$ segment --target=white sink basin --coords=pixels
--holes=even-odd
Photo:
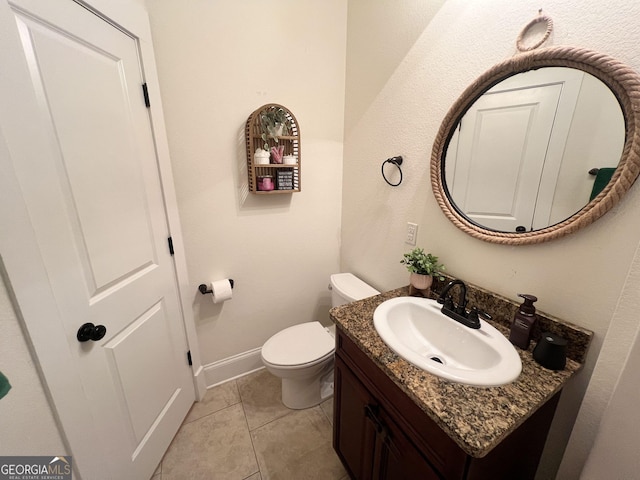
[[[435,300],[413,297],[399,297],[385,301],[377,307],[374,313],[374,326],[383,341],[398,355],[414,365],[430,373],[454,382],[485,387],[504,385],[513,381],[519,376],[522,366],[520,358],[514,347],[505,336],[488,323],[482,320],[480,329],[471,329],[444,315],[441,311],[441,306]]]

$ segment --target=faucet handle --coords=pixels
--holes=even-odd
[[[443,308],[450,310],[451,310],[455,309],[452,297],[448,295],[444,297],[439,297],[437,300],[438,303],[443,304]]]
[[[486,320],[491,320],[492,316],[488,313],[474,306],[470,308],[469,314],[469,318],[477,319],[480,317],[484,318]]]
[[[476,307],[472,307],[468,313],[467,317],[466,317],[468,322],[467,325],[471,328],[477,329],[480,328],[481,324],[479,318],[479,312],[477,308]]]
[[[443,309],[445,309],[453,311],[455,307],[452,296],[450,295],[446,295],[442,296],[442,295],[437,298],[436,302],[443,305]]]

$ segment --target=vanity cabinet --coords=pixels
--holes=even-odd
[[[554,396],[483,458],[474,458],[466,453],[343,332],[338,328],[336,340],[334,414],[333,446],[351,477],[356,480],[383,479],[437,479],[466,480],[533,479],[560,394]]]
[[[245,127],[245,136],[247,163],[248,189],[251,193],[262,195],[268,195],[301,192],[301,150],[299,125],[294,115],[287,108],[277,104],[266,104],[256,110],[248,117]],[[270,152],[272,147],[281,148],[285,163],[274,163],[273,157],[266,159],[266,163],[256,163],[255,153],[258,148],[265,150],[265,143],[267,147],[265,151]],[[277,112],[286,125],[286,132],[266,131],[262,117],[268,115],[273,116]],[[287,163],[291,159],[296,163]]]
[[[335,433],[334,444],[344,463],[353,478],[364,479],[420,478],[426,480],[441,478],[426,460],[413,446],[408,438],[371,393],[357,378],[349,367],[338,357],[335,364],[335,377],[337,405],[340,411],[340,421]]]

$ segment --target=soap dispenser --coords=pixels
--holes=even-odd
[[[519,307],[514,317],[511,327],[509,339],[511,343],[520,348],[526,350],[529,346],[532,329],[536,319],[535,312],[534,302],[537,301],[537,297],[527,294],[519,294],[517,295],[525,300]]]

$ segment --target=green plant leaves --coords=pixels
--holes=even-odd
[[[403,255],[404,258],[399,263],[404,264],[409,272],[424,275],[438,276],[446,267],[442,264],[438,263],[438,257],[433,255],[430,253],[425,253],[423,248],[416,248],[410,252]]]

